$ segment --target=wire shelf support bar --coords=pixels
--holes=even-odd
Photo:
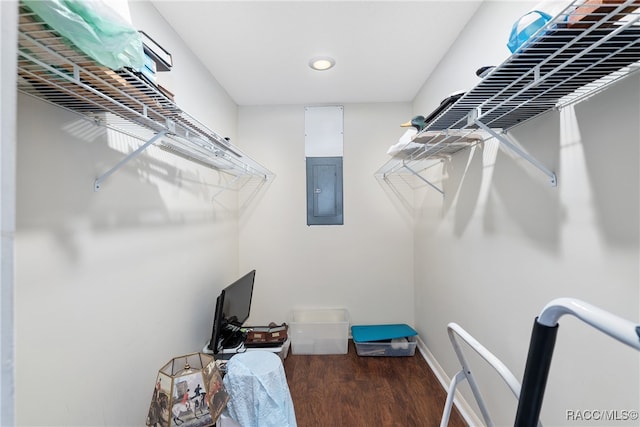
[[[418,178],[427,184],[432,188],[440,193],[440,194],[444,196],[444,191],[436,186],[436,185],[432,183],[421,175],[416,171],[410,167],[405,163],[402,166]]]
[[[161,138],[166,134],[166,130],[164,130],[159,132],[150,139],[145,143],[134,151],[126,156],[110,169],[97,178],[94,182],[94,191],[99,191],[101,187],[102,182],[114,173],[128,162],[139,155],[151,145]]]
[[[472,119],[476,125],[484,130],[498,140],[501,145],[505,146],[514,153],[527,161],[548,177],[551,186],[557,186],[557,177],[555,173],[535,158],[518,146],[513,143],[503,134],[497,132],[493,129],[483,123],[479,118]],[[479,117],[479,113],[474,113],[478,114]]]

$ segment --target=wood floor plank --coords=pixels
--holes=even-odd
[[[284,363],[285,370],[295,410],[298,427],[430,427],[439,425],[447,394],[418,350],[414,357],[361,357],[357,355],[352,340],[347,355],[297,355],[289,354]],[[459,413],[454,410],[449,423],[449,427],[467,427]]]

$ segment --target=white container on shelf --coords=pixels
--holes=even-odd
[[[293,310],[289,324],[289,336],[291,340],[291,350],[292,354],[308,355],[313,354],[346,354],[348,350],[348,341],[350,321],[347,309],[306,309],[304,310]]]

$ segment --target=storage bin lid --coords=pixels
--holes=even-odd
[[[351,329],[352,335],[354,342],[362,342],[386,340],[390,340],[396,338],[408,337],[417,335],[417,332],[409,326],[405,324],[387,324],[383,325],[354,325]]]

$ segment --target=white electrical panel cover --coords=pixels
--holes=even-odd
[[[305,157],[343,157],[343,106],[307,106],[305,109]]]

